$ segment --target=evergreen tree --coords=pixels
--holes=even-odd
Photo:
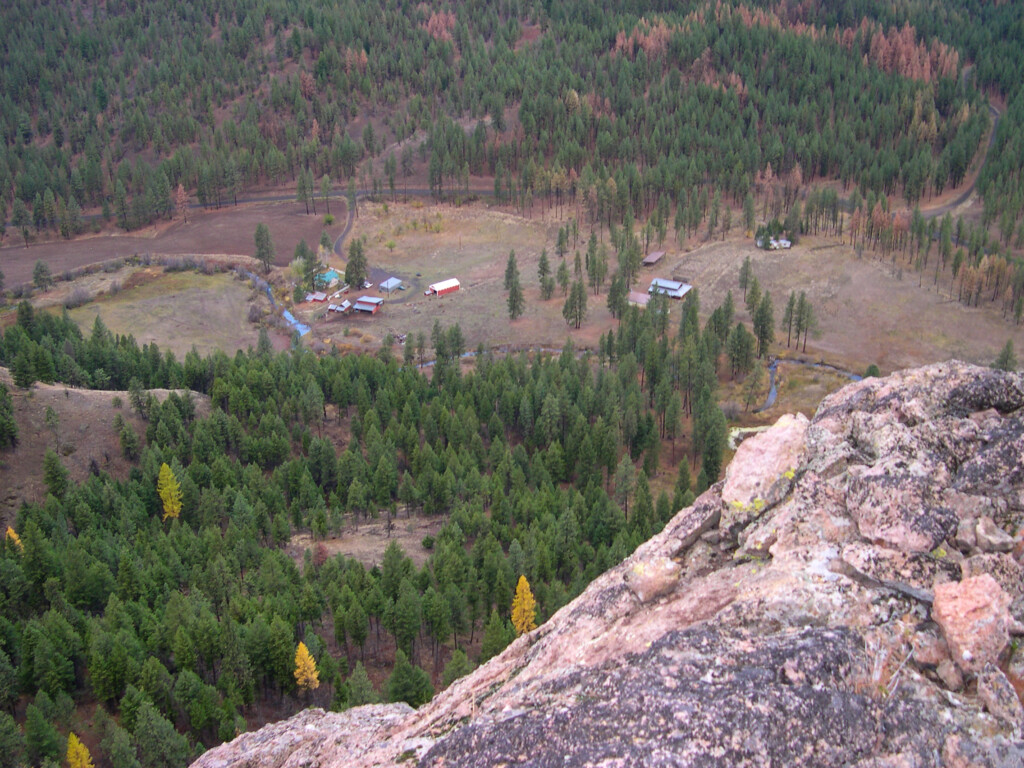
[[[354,290],[358,291],[362,290],[368,276],[368,265],[362,240],[357,238],[351,241],[348,251],[348,260],[345,272],[345,282]]]
[[[35,262],[33,270],[33,283],[37,289],[45,291],[53,285],[53,279],[48,265],[44,262],[40,260]]]
[[[442,686],[446,688],[458,679],[470,673],[473,668],[464,651],[460,649],[456,649],[453,653],[442,674]]]
[[[563,292],[563,297],[567,294],[571,279],[570,272],[566,262],[562,260],[559,265],[556,278],[559,286]]]
[[[709,411],[703,440],[702,461],[702,473],[705,477],[708,486],[716,482],[721,471],[724,452],[728,437],[728,428],[724,414],[719,406],[712,402],[709,406]]]
[[[15,357],[11,367],[11,371],[13,382],[16,386],[23,389],[30,389],[37,379],[36,369],[26,351],[23,348]]]
[[[308,216],[309,212],[309,207],[312,191],[308,186],[307,175],[304,170],[300,170],[296,176],[297,186],[296,198],[298,202],[303,202],[305,206],[305,211]]]
[[[686,461],[679,462],[677,479],[673,489],[673,494],[672,507],[677,511],[682,509],[692,503],[693,495],[690,489],[691,479],[689,467]]]
[[[754,365],[755,351],[755,337],[750,334],[742,323],[737,323],[731,331],[726,344],[726,351],[731,370],[731,374],[734,378],[738,375],[748,373]]]
[[[511,250],[508,258],[504,275],[504,290],[510,291],[514,281],[518,281],[519,273],[514,250]]]
[[[617,273],[612,279],[607,296],[607,306],[612,317],[620,320],[627,305],[627,296],[628,292],[624,281]]]
[[[753,317],[760,303],[762,295],[760,285],[756,276],[751,276],[749,288],[746,292],[744,301],[749,315]]]
[[[508,629],[495,609],[491,614],[485,627],[481,648],[480,663],[484,663],[504,650],[511,640]]]
[[[263,265],[265,273],[269,273],[274,259],[274,246],[267,225],[261,222],[257,225],[254,236],[255,246],[255,258]]]
[[[627,452],[621,458],[614,475],[614,499],[628,516],[629,502],[632,497],[636,482],[636,469]]]
[[[789,347],[794,323],[796,316],[796,309],[797,301],[795,292],[791,291],[788,298],[782,322],[786,326],[787,336],[787,348]]]
[[[28,247],[30,232],[29,227],[31,224],[31,217],[28,210],[21,198],[15,197],[12,210],[12,223],[22,234],[26,248]]]
[[[751,258],[748,254],[745,258],[741,266],[739,274],[739,286],[744,292],[744,301],[746,301],[747,290],[750,284],[752,273]]]
[[[18,768],[22,763],[22,759],[25,746],[25,741],[20,728],[14,718],[7,711],[0,711],[0,768]]]
[[[550,275],[551,271],[546,249],[542,249],[538,264],[538,278],[541,283]]]
[[[636,487],[635,502],[630,520],[630,528],[640,540],[644,541],[652,535],[655,516],[652,497],[645,470],[641,470],[638,475]]]
[[[176,731],[172,723],[159,713],[148,700],[143,699],[135,716],[133,739],[143,768],[179,768],[189,761],[189,749],[187,739]]]
[[[63,498],[68,488],[68,473],[57,454],[49,447],[44,454],[43,465],[43,479],[49,493],[59,499]]]
[[[434,691],[427,673],[418,666],[413,666],[404,652],[400,648],[396,653],[396,658],[393,670],[387,682],[388,698],[389,702],[396,702],[403,701],[415,708],[429,701],[433,697]]]
[[[13,401],[7,388],[4,384],[0,383],[0,449],[17,446],[18,440],[18,426],[14,414]]]
[[[801,291],[797,301],[795,324],[795,328],[797,337],[797,342],[799,345],[799,338],[802,332],[804,338],[802,351],[806,353],[806,348],[807,336],[814,322],[813,312],[811,304],[807,298],[805,292]]]
[[[754,333],[757,339],[757,355],[759,359],[767,352],[768,347],[774,340],[774,314],[770,294],[766,292],[761,299],[754,314],[753,321]]]
[[[571,324],[574,328],[579,329],[586,315],[587,305],[587,299],[586,290],[583,285],[582,281],[577,280],[573,282],[571,291],[564,305],[562,314],[567,323]]]
[[[525,302],[522,289],[519,280],[518,273],[513,275],[509,291],[507,302],[510,320],[514,321],[524,313],[525,309]]]
[[[36,704],[31,703],[27,705],[24,732],[24,739],[26,755],[31,765],[40,765],[47,760],[56,762],[60,757],[63,750],[63,740],[57,730]]]
[[[379,696],[373,687],[363,664],[360,660],[356,665],[348,681],[349,693],[349,704],[352,706],[360,706],[366,704],[370,704],[379,702]]]
[[[993,363],[991,368],[1004,371],[1015,371],[1018,364],[1014,351],[1012,339],[1009,339],[1006,343]],[[0,427],[1,432],[3,427]]]
[[[744,385],[745,404],[744,411],[748,410],[761,387],[764,376],[764,369],[759,360],[754,366]]]

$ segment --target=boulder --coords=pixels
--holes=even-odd
[[[681,569],[679,564],[667,557],[659,556],[647,561],[637,561],[624,575],[624,579],[631,590],[643,604],[672,592],[678,582]]]
[[[932,616],[941,629],[953,659],[963,672],[979,673],[986,665],[995,663],[1009,641],[1009,628],[1012,622],[1008,609],[1012,600],[989,574],[984,574],[955,582],[936,585]]]
[[[784,498],[792,487],[795,471],[802,463],[808,419],[801,414],[783,416],[767,431],[754,435],[740,444],[736,454],[737,459],[730,463],[726,471],[722,495],[725,505],[721,524],[724,529],[732,529],[739,525],[744,525]]]
[[[851,468],[847,502],[850,514],[856,523],[861,536],[871,541],[880,543],[892,549],[911,552],[929,552],[955,533],[958,521],[954,512],[941,504],[934,491],[948,482],[948,474],[943,466],[925,461],[916,461],[909,464],[897,455],[880,461],[871,466]]]
[[[1014,538],[998,527],[990,517],[982,517],[977,521],[975,532],[977,547],[983,552],[1010,552],[1013,548],[1015,543]]]

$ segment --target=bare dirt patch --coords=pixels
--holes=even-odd
[[[191,271],[164,274],[162,268],[152,267],[135,271],[126,281],[127,287],[115,295],[107,295],[71,311],[70,316],[88,333],[98,315],[112,332],[123,335],[132,334],[139,345],[156,342],[160,348],[172,350],[179,360],[194,346],[203,357],[218,349],[229,353],[257,345],[258,327],[248,322],[247,310],[254,294],[248,283],[228,274],[205,275]]]
[[[408,517],[402,516],[393,521],[394,526],[389,537],[386,528],[386,519],[382,517],[376,520],[359,521],[347,516],[340,537],[315,542],[307,532],[293,535],[285,550],[301,566],[306,549],[314,551],[321,543],[330,557],[339,554],[358,560],[368,568],[381,564],[385,550],[393,540],[398,542],[417,568],[422,568],[432,552],[424,548],[422,542],[425,536],[435,537],[447,518],[412,515]]]

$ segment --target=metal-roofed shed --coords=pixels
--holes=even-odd
[[[360,296],[355,302],[353,308],[355,311],[364,312],[371,314],[375,314],[380,309],[384,302],[380,297]]]
[[[681,299],[691,290],[692,286],[686,283],[660,278],[654,278],[651,283],[648,293],[653,295],[655,292],[662,293],[672,298]]]
[[[379,284],[379,289],[389,294],[398,289],[402,286],[402,281],[396,277],[391,277]]]

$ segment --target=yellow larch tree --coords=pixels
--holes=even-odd
[[[319,685],[318,673],[315,660],[304,643],[300,642],[298,645],[295,657],[295,666],[294,675],[299,688],[308,691],[315,690]]]
[[[157,491],[162,501],[164,510],[163,519],[176,518],[180,515],[182,504],[182,495],[180,485],[172,470],[167,463],[163,463],[160,468],[157,485]]]
[[[525,575],[520,575],[512,605],[512,622],[518,636],[528,632],[536,628],[536,602]]]
[[[10,540],[15,548],[19,551],[23,551],[23,546],[19,536],[15,530],[9,525],[6,530],[6,538]]]
[[[66,758],[69,768],[93,768],[93,763],[88,749],[80,740],[75,733],[71,732],[68,737]]]

